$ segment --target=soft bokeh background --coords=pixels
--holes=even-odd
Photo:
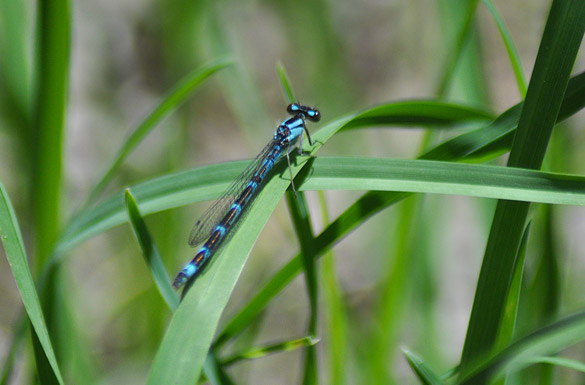
[[[441,0],[377,1],[170,1],[74,1],[69,101],[64,145],[66,150],[62,215],[64,221],[78,209],[130,131],[186,73],[225,53],[235,57],[236,65],[217,74],[179,110],[161,123],[130,157],[105,195],[164,173],[219,162],[254,157],[287,113],[275,66],[279,61],[285,66],[300,102],[320,108],[324,121],[385,101],[434,97],[452,44],[452,31],[459,19],[456,1]],[[88,377],[104,384],[143,384],[170,316],[152,282],[129,227],[124,225],[84,243],[67,256],[63,278],[71,299],[69,309],[89,347]],[[420,277],[416,290],[405,284],[405,317],[394,329],[396,343],[381,358],[388,366],[387,381],[416,383],[398,348],[403,344],[425,353],[438,368],[449,368],[458,362],[495,202],[453,196],[427,197],[420,213],[424,229],[412,262]],[[363,383],[371,356],[368,351],[376,330],[377,296],[390,265],[397,208],[392,208],[370,220],[333,249],[349,318],[349,362],[347,383]],[[0,91],[0,177],[14,202],[27,245],[34,249],[35,235],[31,230],[29,194],[33,188],[24,132],[29,123],[30,68],[10,68],[10,38],[0,31],[2,64]],[[459,67],[448,98],[499,113],[521,100],[508,57],[490,14],[480,3],[474,40]],[[298,248],[286,208],[282,203],[259,238],[225,314],[233,314],[271,274],[297,253]],[[562,305],[567,309],[583,308],[585,257],[585,210],[563,206],[554,212],[562,254],[566,294]],[[328,142],[319,155],[333,154],[413,158],[421,151],[421,129],[366,130],[343,134]],[[304,336],[308,311],[303,279],[297,279],[270,307],[252,338],[255,344]],[[548,0],[494,1],[507,24],[529,77],[549,7]],[[192,256],[186,240],[193,222],[206,206],[198,205],[151,216],[147,221],[172,275]],[[236,365],[231,373],[244,384],[299,383],[302,351],[294,351]],[[549,159],[546,167],[559,172],[584,173],[585,117],[582,112],[557,129],[553,143],[563,155]],[[0,361],[5,359],[14,327],[23,311],[18,292],[4,257],[0,261]],[[326,192],[331,218],[342,212],[361,192]],[[32,67],[35,4],[26,0],[21,21],[31,28],[24,48]],[[28,383],[30,362],[24,359],[12,383]],[[322,228],[315,194],[308,193],[317,231]],[[528,263],[540,251],[537,246],[529,249]],[[583,51],[574,73],[585,68]],[[19,357],[31,349],[27,344],[19,349]],[[337,343],[323,338],[321,345]]]

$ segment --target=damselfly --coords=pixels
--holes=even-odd
[[[233,230],[243,213],[252,202],[262,187],[268,174],[274,166],[285,155],[290,166],[289,154],[298,142],[299,153],[302,153],[302,144],[304,132],[312,145],[309,133],[305,125],[305,119],[314,122],[320,121],[320,112],[313,108],[293,103],[288,106],[287,112],[293,116],[283,121],[278,127],[273,138],[264,148],[255,159],[221,196],[216,202],[209,207],[200,220],[196,222],[189,236],[189,244],[193,247],[205,242],[198,250],[193,259],[179,273],[172,284],[177,290],[189,280],[194,278],[199,274],[206,263],[211,259],[223,242]]]

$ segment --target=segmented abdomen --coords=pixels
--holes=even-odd
[[[274,147],[266,157],[265,161],[261,165],[252,175],[248,184],[237,198],[224,216],[215,227],[208,239],[200,248],[191,262],[184,267],[174,280],[173,285],[175,288],[179,288],[190,279],[196,276],[204,264],[210,259],[234,226],[244,210],[258,191],[259,187],[278,160],[282,152],[283,147],[279,144],[275,144]]]

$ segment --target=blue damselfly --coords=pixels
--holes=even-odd
[[[289,153],[298,145],[299,153],[302,153],[302,144],[304,132],[312,145],[309,133],[305,125],[305,119],[314,122],[320,121],[320,112],[313,108],[294,103],[288,106],[287,112],[293,116],[285,120],[279,125],[272,139],[244,171],[220,197],[207,210],[194,226],[189,237],[189,244],[193,247],[203,243],[192,260],[179,273],[172,284],[177,290],[189,280],[193,279],[199,274],[206,263],[211,259],[223,242],[234,228],[244,212],[252,202],[262,187],[267,176],[276,163],[285,155],[290,166]]]

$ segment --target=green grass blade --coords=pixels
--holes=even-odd
[[[289,80],[289,77],[284,66],[281,62],[278,62],[277,67],[277,71],[279,78],[286,100],[289,104],[297,101],[293,91],[292,86]]]
[[[465,195],[488,198],[514,199],[535,202],[574,205],[582,205],[582,189],[583,178],[579,176],[542,172],[538,171],[494,166],[420,160],[337,157],[321,157],[315,159],[298,188],[300,190],[318,190],[322,189],[357,190],[371,189],[391,191],[402,191]],[[213,198],[220,194],[248,163],[238,161],[170,174],[132,187],[133,194],[141,202],[142,212],[146,215]],[[126,222],[122,197],[119,193],[89,212],[62,238],[58,251],[64,252],[85,239]]]
[[[455,33],[455,41],[453,47],[451,48],[442,72],[443,74],[438,87],[437,94],[440,98],[446,95],[448,87],[451,83],[458,64],[463,54],[464,49],[471,35],[472,26],[476,11],[478,2],[478,0],[465,0],[448,5],[450,6],[459,7],[462,14],[463,21],[456,26],[457,30]],[[452,22],[452,20],[448,20],[448,22]]]
[[[264,346],[250,348],[233,354],[226,358],[221,360],[221,366],[228,366],[243,360],[262,358],[275,353],[287,352],[306,347],[315,346],[319,341],[319,340],[309,336],[299,339],[281,342],[276,343]]]
[[[171,310],[175,311],[179,304],[179,297],[172,288],[170,278],[167,272],[157,247],[149,232],[140,212],[136,201],[130,190],[126,189],[124,193],[126,208],[130,224],[139,244],[146,262],[152,272],[154,279],[159,291]]]
[[[532,316],[540,321],[536,322],[549,322],[557,317],[561,306],[563,274],[562,273],[563,260],[558,257],[562,254],[558,247],[557,242],[556,229],[558,207],[547,205],[542,208],[542,222],[543,230],[542,245],[539,255],[540,259],[532,281],[529,286],[528,291],[533,293],[530,299],[530,309],[535,312]]]
[[[585,364],[581,362],[561,357],[535,357],[527,361],[531,363],[543,363],[557,366],[566,368],[585,373]]]
[[[27,132],[31,111],[31,104],[32,86],[30,57],[28,50],[30,43],[27,38],[27,32],[33,29],[30,16],[32,3],[18,1],[2,0],[0,4],[0,68],[3,85],[0,93],[6,93],[7,99],[8,111],[1,111],[14,115],[17,120],[28,126],[17,133],[23,135]]]
[[[155,127],[164,117],[171,113],[183,103],[208,79],[217,72],[225,68],[233,63],[233,59],[229,57],[221,57],[210,62],[187,75],[167,94],[159,104],[132,132],[123,144],[102,178],[91,192],[87,201],[86,206],[94,202],[107,186],[127,157]]]
[[[49,335],[39,299],[28,263],[22,237],[14,210],[2,183],[0,181],[0,239],[2,243],[25,308],[39,342],[55,376],[60,384],[64,384]]]
[[[518,124],[524,103],[519,103],[503,113],[487,126],[461,135],[437,146],[420,157],[424,159],[449,160],[458,160],[464,157],[484,157],[490,154],[508,151],[512,144],[514,131]],[[585,107],[585,72],[573,77],[569,83],[557,119],[557,123],[562,121],[573,115]]]
[[[219,347],[227,342],[244,330],[249,325],[259,316],[267,304],[275,295],[283,290],[302,270],[302,256],[298,255],[276,273],[248,303],[223,329],[215,341],[214,346]]]
[[[228,70],[220,80],[221,91],[229,107],[237,122],[237,126],[249,137],[254,137],[258,127],[271,127],[273,123],[266,112],[266,105],[262,102],[260,93],[255,82],[251,77],[251,73],[245,69],[245,59],[238,55],[234,66]],[[202,38],[205,40],[206,51],[213,55],[223,55],[236,52],[229,31],[224,28],[226,21],[219,9],[214,11],[209,13],[205,20],[206,32]]]
[[[299,187],[300,191],[311,190],[369,190],[448,194],[544,203],[562,204],[581,206],[585,204],[585,176],[561,174],[509,167],[434,161],[351,157],[320,157],[315,160],[307,171],[309,175]]]
[[[199,169],[171,174],[142,183],[132,187],[133,194],[137,200],[141,202],[141,212],[146,215],[172,208],[179,207],[192,203],[216,198],[245,167],[250,161],[242,161],[219,165],[204,167]],[[82,241],[125,222],[127,218],[123,205],[124,199],[122,193],[118,193],[92,209],[85,212],[71,223],[61,239],[55,251],[55,257],[60,256]]]
[[[535,65],[516,135],[511,150],[508,166],[540,169],[554,124],[557,120],[576,54],[582,39],[585,28],[585,1],[563,1],[555,0],[552,5]],[[471,363],[490,353],[493,348],[499,328],[519,246],[527,217],[529,204],[510,201],[500,201],[497,206],[478,283],[461,362],[462,375],[466,374]]]
[[[483,110],[464,105],[442,102],[434,100],[408,100],[394,102],[373,107],[357,115],[343,127],[342,131],[378,125],[391,125],[398,124],[403,125],[428,126],[452,126],[458,123],[464,123],[468,124],[477,121],[493,120],[493,115]]]
[[[549,355],[557,353],[585,339],[585,313],[581,312],[564,318],[525,337],[514,343],[484,364],[472,369],[470,373],[462,379],[461,384],[474,384],[485,383],[501,376],[505,373],[513,373],[522,369],[536,362],[538,358],[544,355]]]
[[[495,350],[501,350],[507,346],[508,342],[512,340],[517,333],[516,327],[519,308],[522,285],[524,274],[524,265],[526,253],[526,248],[531,226],[530,222],[526,227],[519,248],[517,260],[505,307],[505,311],[503,315],[502,326],[499,332],[498,339],[498,344]],[[506,385],[508,380],[505,376],[492,385]]]
[[[259,193],[254,206],[254,210],[250,210],[229,242],[214,257],[203,273],[193,284],[184,295],[180,306],[174,314],[153,364],[148,380],[149,384],[171,383],[177,385],[191,385],[198,379],[218,324],[220,315],[225,307],[249,253],[258,235],[290,183],[288,179],[272,178]],[[276,174],[286,173],[286,164],[281,162],[276,168]],[[299,164],[292,166],[293,176],[303,167],[303,163],[297,158]]]
[[[293,221],[293,225],[299,239],[300,247],[303,258],[303,264],[305,279],[310,306],[310,312],[308,330],[309,337],[317,337],[318,307],[318,288],[316,262],[316,257],[313,253],[314,248],[313,245],[314,237],[306,199],[303,193],[288,191],[286,196],[289,209]],[[314,384],[318,383],[318,370],[316,348],[312,345],[305,350],[305,359],[303,381],[304,384]]]
[[[34,153],[32,183],[32,195],[37,244],[37,266],[43,267],[57,239],[60,222],[60,202],[63,138],[68,83],[71,19],[70,5],[68,0],[38,1],[38,25],[39,49],[38,68],[36,69],[38,82],[34,115],[36,119],[34,131]]]
[[[429,385],[442,385],[443,383],[438,375],[433,372],[424,362],[419,356],[404,347],[401,349],[411,367],[421,381],[422,384]]]
[[[492,1],[490,0],[482,0],[485,5],[491,13],[494,20],[499,31],[507,51],[514,73],[521,97],[524,98],[526,94],[527,87],[525,78],[523,73],[522,66],[519,55],[514,44],[510,34],[504,22]]]
[[[330,383],[342,385],[346,383],[347,354],[348,336],[348,328],[347,311],[345,306],[342,289],[338,281],[337,273],[335,267],[335,256],[333,250],[330,250],[324,254],[321,269],[321,280],[323,287],[325,310],[325,321],[327,326],[325,328],[325,348],[329,369],[329,374]],[[323,219],[323,223],[326,227],[330,222],[327,210],[325,196],[322,190],[318,192],[321,210],[321,216]]]
[[[208,381],[213,385],[235,385],[235,382],[230,378],[225,369],[218,361],[214,354],[211,351],[207,356],[204,366],[205,376]]]

